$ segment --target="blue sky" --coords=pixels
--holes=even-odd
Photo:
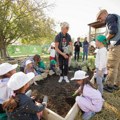
[[[98,13],[99,9],[107,9],[109,13],[115,13],[120,15],[120,0],[48,0],[49,3],[55,3],[55,7],[51,10],[46,13],[51,17],[54,18],[57,24],[56,29],[59,33],[60,29],[59,23],[65,21],[66,21],[70,24],[70,28],[69,33],[71,34],[72,38],[76,38],[75,39],[79,36],[84,36],[88,35],[88,32],[89,28],[87,24],[95,21],[96,15]]]

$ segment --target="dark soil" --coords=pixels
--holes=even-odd
[[[39,94],[38,92],[40,98],[42,97],[43,99],[43,95],[47,95],[48,97],[48,103],[47,107],[53,111],[64,117],[65,117],[65,116],[71,108],[73,105],[75,101],[75,98],[72,98],[72,93],[73,95],[74,91],[80,86],[76,84],[77,83],[72,81],[69,83],[64,82],[66,81],[62,81],[62,83],[58,83],[59,76],[53,75],[54,76],[49,76],[47,79],[37,82],[38,84],[38,86],[33,85],[32,87],[31,85],[31,89],[34,90],[38,90]],[[72,72],[70,72],[68,76],[70,80],[71,77],[72,78],[74,73]]]

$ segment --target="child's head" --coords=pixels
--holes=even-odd
[[[104,35],[100,35],[96,37],[96,47],[100,48],[101,47],[106,45],[107,44],[107,40],[105,36]]]
[[[26,67],[29,68],[33,67],[33,64],[31,60],[27,60],[26,63]]]
[[[55,47],[55,43],[53,41],[51,44],[51,49],[54,49]]]
[[[19,64],[14,64],[14,65],[7,63],[3,63],[1,64],[0,65],[0,77],[3,78],[10,78],[15,72],[16,74],[16,69],[18,65]]]
[[[26,74],[22,72],[17,72],[19,73],[15,73],[15,74],[11,76],[10,81],[9,79],[7,86],[8,84],[8,88],[12,89],[14,91],[15,95],[13,98],[13,96],[8,100],[3,103],[3,109],[8,111],[9,112],[13,112],[19,104],[19,99],[17,95],[17,94],[24,93],[25,93],[29,86],[29,84],[30,80],[34,78],[34,73],[31,72],[31,73]]]
[[[86,74],[87,73],[81,70],[79,70],[75,72],[74,77],[70,80],[73,80],[77,82],[81,87],[81,88],[80,92],[83,93],[84,85],[88,84],[93,88],[95,88],[92,84],[88,78],[90,77]]]
[[[86,74],[87,73],[81,70],[79,70],[75,72],[74,77],[70,80],[74,80],[80,85],[85,84],[83,83],[88,84],[85,82],[88,77],[90,77]]]
[[[40,62],[41,58],[40,59],[40,55],[36,54],[33,58],[35,62],[38,62],[36,63]]]
[[[26,74],[22,72],[17,72],[19,73],[15,73],[15,74],[11,76],[10,81],[9,79],[7,86],[8,84],[8,87],[14,91],[16,94],[16,91],[22,90],[26,91],[27,88],[28,90],[30,80],[34,78],[34,76],[35,76],[33,72],[31,72],[27,74]]]

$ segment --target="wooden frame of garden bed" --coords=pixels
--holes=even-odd
[[[76,102],[70,110],[65,117],[65,118],[62,117],[56,113],[51,110],[47,108],[44,110],[43,114],[43,118],[46,120],[74,120],[78,113],[80,109],[79,108],[77,104]]]

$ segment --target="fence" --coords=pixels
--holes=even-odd
[[[9,45],[11,46],[7,46],[9,47],[7,48],[9,56],[15,56],[13,57],[22,56],[27,56],[37,54],[47,54],[47,52],[49,45]]]

